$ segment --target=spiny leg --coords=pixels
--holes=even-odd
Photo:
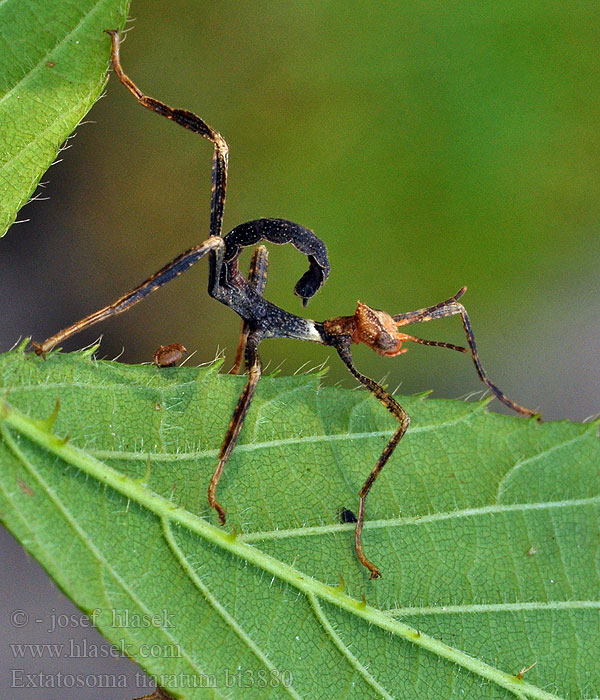
[[[467,291],[467,287],[463,286],[457,293],[448,299],[431,306],[426,307],[418,310],[403,313],[403,314],[392,315],[393,320],[399,325],[404,325],[419,322],[432,320],[439,317],[438,312],[453,303],[458,301]]]
[[[206,138],[214,144],[214,149],[212,169],[212,186],[210,236],[222,236],[222,223],[226,189],[228,158],[228,146],[222,136],[202,119],[190,111],[173,108],[151,97],[145,95],[123,71],[120,61],[120,47],[121,39],[118,30],[105,30],[111,36],[112,44],[111,59],[114,72],[118,79],[136,98],[141,105],[152,111],[173,121],[183,127]]]
[[[142,283],[113,302],[48,338],[42,343],[32,343],[36,353],[43,356],[62,341],[79,332],[111,316],[117,315],[126,311],[145,297],[184,272],[209,252],[216,252],[217,265],[222,260],[224,245],[223,238],[212,236],[203,243],[188,250],[174,259]]]
[[[259,246],[255,250],[252,256],[249,269],[248,282],[261,297],[262,297],[266,284],[268,269],[268,252],[266,246]],[[248,322],[244,319],[242,323],[239,341],[236,353],[234,364],[228,373],[232,374],[239,374],[241,368],[244,360],[246,344],[250,330]]]
[[[488,377],[481,363],[469,317],[465,308],[458,300],[466,291],[466,287],[462,287],[453,297],[438,304],[415,311],[396,315],[392,317],[398,326],[414,323],[425,322],[455,315],[460,315],[474,364],[481,380],[499,400],[512,410],[523,415],[536,416],[536,412],[524,407],[507,397]],[[413,339],[423,344],[440,344],[430,341],[424,341],[420,339]],[[451,349],[461,349],[455,347]]]
[[[365,504],[366,498],[372,486],[396,447],[410,426],[410,417],[398,402],[379,384],[370,378],[362,374],[355,368],[351,352],[347,346],[337,346],[336,350],[354,377],[372,393],[399,422],[400,426],[389,441],[378,460],[359,491],[359,509],[355,534],[355,547],[358,559],[370,572],[370,578],[374,579],[382,577],[380,570],[368,559],[364,553],[362,542],[362,533],[365,516]]]
[[[210,482],[208,490],[208,497],[209,505],[217,511],[220,524],[226,524],[226,512],[216,499],[216,490],[224,468],[236,444],[245,418],[253,398],[257,384],[261,377],[261,365],[257,350],[261,337],[257,335],[250,333],[248,337],[245,352],[246,367],[248,372],[248,381],[239,399],[230,421],[226,435],[219,452],[219,462]]]

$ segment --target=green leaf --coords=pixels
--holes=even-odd
[[[15,220],[18,211],[30,198],[42,176],[55,159],[60,147],[99,97],[105,84],[111,40],[102,32],[108,28],[123,28],[129,4],[129,0],[56,0],[52,2],[29,0],[3,0],[0,4],[0,176],[0,237]]]
[[[453,698],[574,698],[595,696],[600,686],[599,566],[600,450],[596,424],[545,423],[486,413],[485,404],[403,397],[413,425],[370,493],[364,539],[366,553],[382,568],[384,579],[372,582],[354,556],[353,525],[339,523],[339,507],[355,509],[358,489],[395,426],[382,406],[365,392],[321,387],[317,376],[263,379],[219,488],[219,496],[228,513],[228,526],[220,528],[206,504],[206,490],[220,443],[245,378],[217,374],[218,367],[166,369],[94,361],[89,352],[71,355],[51,354],[46,361],[18,349],[0,357],[0,383],[8,392],[0,402],[0,512],[5,523],[79,607],[91,614],[99,630],[180,698],[398,698],[419,700]],[[523,680],[514,675],[536,662]],[[214,688],[186,687],[201,682]]]

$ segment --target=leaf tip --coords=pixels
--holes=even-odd
[[[198,365],[206,368],[207,373],[218,373],[221,368],[225,362],[225,357],[221,355],[217,355],[214,360]]]
[[[314,375],[320,379],[324,377],[329,373],[330,367],[327,363],[327,358],[324,362],[307,371],[306,374],[310,375]]]
[[[17,353],[24,353],[27,347],[30,343],[31,341],[31,337],[25,337],[19,342],[14,346],[14,351]]]
[[[591,426],[596,427],[596,428],[600,426],[600,415],[599,415],[595,418],[593,418],[588,421],[587,421]]]

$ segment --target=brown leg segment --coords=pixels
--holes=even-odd
[[[355,378],[371,392],[399,422],[400,426],[394,434],[384,449],[376,464],[365,481],[359,492],[359,510],[355,534],[355,547],[358,559],[370,572],[370,579],[380,578],[382,575],[379,569],[365,556],[362,543],[362,532],[365,516],[365,502],[370,489],[401,439],[407,431],[410,424],[410,418],[402,407],[383,387],[373,380],[362,374],[355,368],[350,350],[344,346],[336,348],[341,358]]]
[[[236,444],[245,418],[253,398],[256,387],[261,377],[261,365],[257,350],[258,343],[260,339],[250,333],[245,353],[246,365],[248,373],[248,381],[239,399],[230,421],[226,435],[219,452],[219,461],[208,488],[208,497],[209,505],[217,511],[220,524],[226,524],[226,512],[216,499],[216,490],[224,468]]]
[[[198,116],[186,110],[172,108],[159,101],[145,95],[124,72],[120,63],[120,36],[117,30],[106,30],[112,41],[111,59],[113,70],[120,81],[136,98],[143,106],[206,138],[214,144],[214,150],[212,168],[212,181],[210,238],[202,244],[179,256],[143,283],[113,303],[63,330],[40,344],[34,344],[36,353],[43,355],[65,339],[78,332],[110,316],[121,313],[139,301],[145,296],[184,271],[207,253],[211,253],[211,286],[218,284],[218,280],[222,255],[222,223],[227,181],[228,147],[222,136]]]
[[[259,246],[254,251],[249,268],[248,281],[260,296],[262,296],[266,285],[268,269],[268,249],[264,246]],[[240,336],[235,358],[234,364],[228,373],[232,374],[239,374],[244,360],[246,344],[250,330],[248,322],[244,320],[241,325],[241,329]]]
[[[173,121],[183,127],[206,138],[214,144],[212,175],[211,215],[210,232],[211,236],[222,236],[222,223],[226,189],[228,158],[228,146],[222,136],[202,119],[190,111],[173,108],[151,97],[145,95],[123,71],[120,61],[120,33],[116,30],[105,30],[111,36],[112,44],[111,62],[115,74],[122,84],[131,92],[141,105],[152,111]]]

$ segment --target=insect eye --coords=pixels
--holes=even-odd
[[[389,332],[384,328],[377,336],[372,348],[379,352],[383,353],[396,352],[399,347],[399,342],[397,337]]]

